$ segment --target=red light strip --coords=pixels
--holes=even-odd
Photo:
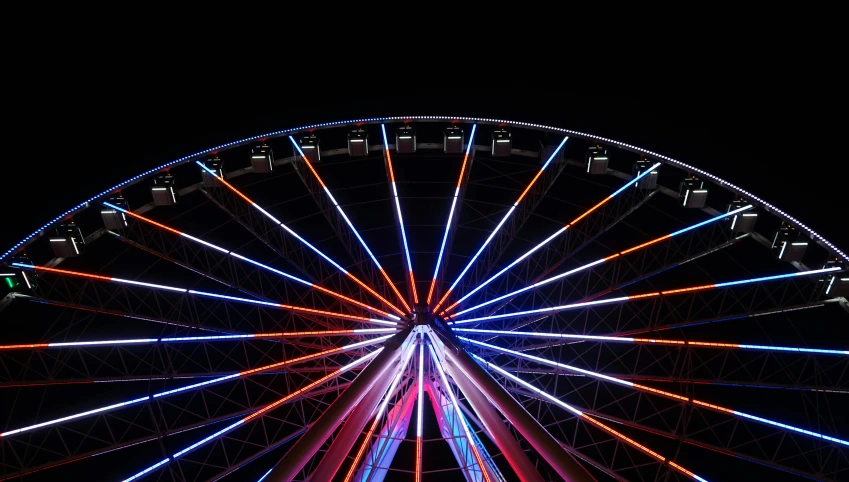
[[[394,310],[394,311],[400,315],[405,316],[406,314],[405,312],[395,306],[385,298],[359,279],[356,276],[349,272],[344,273],[352,280],[378,299],[387,306]]]
[[[47,343],[40,343],[36,344],[30,344],[8,345],[0,345],[0,350],[26,349],[31,349],[46,348],[50,345]]]
[[[382,267],[380,267],[379,271],[383,277],[387,282],[402,304],[409,313],[411,310],[408,303],[405,301],[403,296]]]
[[[99,280],[104,281],[112,281],[112,278],[93,274],[79,272],[75,271],[52,268],[44,266],[32,266],[32,268],[37,270],[56,273]]]
[[[414,278],[414,274],[412,270],[410,270],[409,273],[410,284],[412,289],[413,297],[415,305],[419,303],[418,296],[416,287],[416,283]]]
[[[143,221],[153,225],[177,235],[182,235],[183,233],[177,230],[163,224],[157,222],[128,210],[120,211],[132,217]]]
[[[590,422],[600,428],[610,433],[620,439],[637,448],[647,454],[660,461],[666,461],[666,458],[654,451],[630,438],[588,415],[582,413],[582,418]]]

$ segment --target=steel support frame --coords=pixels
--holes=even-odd
[[[156,398],[116,410],[99,413],[87,417],[0,439],[0,479],[16,477],[22,473],[56,467],[139,444],[159,440],[170,435],[201,428],[217,422],[231,419],[257,410],[282,395],[268,386],[276,386],[285,391],[288,387],[301,385],[292,376],[275,377],[262,383],[247,378],[237,379],[230,384],[202,387],[178,395]],[[288,415],[280,418],[287,424],[297,424],[305,397],[288,403]],[[315,394],[335,396],[347,386],[347,380],[336,378],[332,387],[314,391]],[[298,380],[310,380],[299,374]]]
[[[318,465],[308,478],[318,481],[325,480],[332,480],[366,425],[371,420],[376,408],[384,396],[391,396],[386,393],[401,367],[400,361],[391,365],[377,381],[372,386],[357,404],[348,416],[342,427],[335,435],[332,443]]]
[[[459,190],[455,208],[448,231],[448,235],[445,242],[445,246],[443,250],[443,257],[436,276],[436,282],[432,298],[434,302],[438,301],[444,293],[445,287],[445,277],[449,263],[453,244],[456,235],[460,217],[463,211],[463,207],[465,203],[465,196],[469,180],[474,163],[476,151],[473,146],[470,150],[463,176],[459,181]]]
[[[590,482],[594,479],[587,473],[585,468],[575,461],[543,427],[539,422],[535,419],[499,384],[460,347],[453,342],[446,333],[438,332],[442,341],[446,344],[445,354],[447,358],[466,374],[469,378],[520,433],[545,461],[565,480],[574,481]]]
[[[480,256],[470,271],[457,287],[456,297],[459,297],[479,285],[493,269],[511,243],[515,239],[525,222],[530,218],[545,195],[554,184],[566,166],[567,162],[563,156],[559,156],[548,167],[527,193],[513,213]]]
[[[479,443],[475,444],[484,462],[484,467],[480,467],[474,456],[468,440],[463,434],[458,408],[453,406],[449,398],[442,393],[439,386],[432,380],[428,380],[425,386],[443,438],[449,445],[459,467],[468,482],[484,482],[483,470],[487,471],[491,480],[499,480],[503,478],[495,475],[500,473],[483,445]],[[447,390],[451,387],[442,387]]]
[[[363,458],[353,480],[359,482],[383,482],[394,457],[409,428],[416,402],[416,383],[411,383],[405,391],[403,396],[388,413],[380,431],[371,444],[369,450]]]
[[[666,399],[645,392],[633,391],[627,393],[620,387],[612,387],[605,383],[584,377],[579,384],[566,377],[549,377],[535,374],[531,383],[562,400],[582,400],[580,410],[644,432],[745,460],[810,478],[837,480],[849,473],[849,450],[836,444],[731,415],[710,410],[697,404]],[[545,400],[540,400],[545,409],[538,407],[537,413],[542,423],[551,428],[575,418],[570,414],[566,416],[556,414]],[[539,397],[520,388],[511,388],[512,391],[539,401]],[[692,396],[692,390],[685,390],[682,395]]]
[[[310,171],[304,160],[299,157],[292,164],[303,184],[332,228],[338,239],[354,262],[355,270],[363,275],[363,280],[373,289],[389,300],[395,299],[394,294],[390,292],[389,288],[368,254],[362,246],[339,212],[329,199],[320,183]],[[377,156],[370,156],[361,160],[377,159]]]
[[[282,227],[274,223],[227,188],[199,189],[224,212],[241,225],[251,234],[292,266],[309,281],[319,284],[335,291],[344,293],[361,302],[372,303],[376,302],[360,287],[315,253],[284,231]]]
[[[280,480],[288,482],[293,480],[335,430],[345,417],[366,394],[380,378],[384,376],[411,340],[411,331],[408,327],[385,342],[383,351],[373,359],[348,388],[329,406],[324,410],[308,432],[291,448],[272,470],[269,476],[270,480]]]
[[[477,295],[477,299],[491,299],[535,283],[554,274],[557,269],[630,215],[653,197],[658,191],[649,191],[629,189],[566,230],[563,234],[536,252],[517,266],[507,272]],[[494,304],[485,310],[485,314],[493,314],[508,303],[510,299]]]
[[[512,435],[501,418],[483,394],[462,371],[457,369],[453,363],[447,363],[443,366],[477,415],[481,424],[509,463],[515,473],[522,482],[543,482],[543,479],[518,442]]]

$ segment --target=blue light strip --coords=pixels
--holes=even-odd
[[[564,232],[574,224],[570,223],[560,229],[516,259],[500,271],[476,287],[457,301],[458,304],[463,302],[475,293],[489,284],[510,269],[544,246]],[[607,201],[613,198],[637,182],[646,175],[654,171],[661,163],[657,163],[649,169],[634,178],[605,199]]]
[[[229,431],[235,428],[244,423],[244,419],[242,419],[224,428],[193,444],[174,454],[171,458],[175,459],[183,455]]]
[[[122,482],[129,482],[137,479],[152,471],[161,466],[169,462],[171,458],[166,458],[161,461],[128,478],[123,480]]]
[[[669,346],[682,346],[687,345],[702,348],[732,348],[771,351],[780,351],[800,353],[831,355],[849,355],[849,350],[821,349],[760,345],[694,341],[690,340],[675,340],[627,337],[572,334],[560,333],[529,332],[502,330],[496,330],[461,328],[454,328],[453,332],[457,332],[490,336],[498,336],[546,338],[626,343],[645,343]]]
[[[261,482],[266,479],[269,474],[270,474],[274,467],[268,470],[268,471],[257,480],[257,482]]]

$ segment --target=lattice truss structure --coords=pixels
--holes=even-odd
[[[679,161],[611,140],[551,127],[491,119],[412,117],[337,122],[281,131],[219,146],[143,173],[70,209],[2,255],[0,267],[6,296],[0,302],[0,480],[269,480],[357,481],[734,480],[849,480],[849,330],[847,324],[845,254],[799,221],[744,190]]]

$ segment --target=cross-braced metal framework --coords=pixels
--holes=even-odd
[[[413,116],[331,123],[281,131],[219,146],[148,171],[75,207],[3,254],[0,355],[0,480],[305,480],[322,481],[463,480],[471,482],[569,480],[849,480],[849,345],[846,254],[797,220],[741,188],[679,161],[610,139],[534,124],[487,119]],[[157,206],[145,181],[166,171],[188,186]],[[711,183],[697,192],[709,195],[707,204],[690,199],[693,175]]]

